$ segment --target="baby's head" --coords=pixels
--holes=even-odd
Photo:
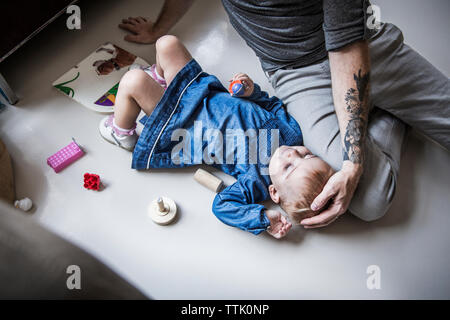
[[[301,220],[316,215],[310,208],[312,202],[321,191],[328,180],[335,171],[324,161],[310,152],[306,147],[300,146],[281,146],[275,152],[270,160],[269,171],[272,183],[269,187],[269,192],[272,199],[275,203],[279,203],[282,208],[289,216],[293,224],[299,224]]]

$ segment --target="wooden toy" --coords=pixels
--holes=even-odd
[[[216,193],[220,192],[223,186],[223,181],[210,173],[207,171],[202,169],[198,169],[194,175],[194,179],[202,185]]]
[[[175,203],[172,199],[165,197],[159,197],[150,204],[148,208],[148,214],[153,221],[158,224],[162,225],[166,225],[171,223],[175,219],[177,212],[177,207]]]

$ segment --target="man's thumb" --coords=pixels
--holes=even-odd
[[[311,205],[311,209],[314,211],[317,211],[323,208],[327,202],[331,199],[333,195],[330,191],[331,190],[324,189],[313,201]]]

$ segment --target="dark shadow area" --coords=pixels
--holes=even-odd
[[[40,226],[25,214],[17,210],[7,207],[4,203],[0,203],[0,260],[9,262],[0,264],[0,299],[148,299],[142,293],[131,285],[101,262],[86,252]]]
[[[29,213],[34,214],[37,210],[38,206],[46,201],[47,197],[48,183],[46,178],[41,169],[37,164],[37,162],[33,162],[28,155],[27,156],[21,148],[10,141],[8,135],[3,134],[0,130],[0,134],[10,154],[15,182],[16,198],[19,199],[26,197],[30,198],[33,202],[33,206]]]

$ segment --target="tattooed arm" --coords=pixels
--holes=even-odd
[[[359,69],[357,74],[353,75],[355,82],[355,88],[348,89],[345,95],[345,112],[337,112],[339,121],[341,127],[345,127],[345,131],[341,129],[341,134],[343,134],[343,160],[349,160],[354,164],[362,164],[363,162],[364,143],[365,139],[367,123],[367,112],[368,108],[367,104],[369,96],[369,83],[370,73],[361,74],[361,69]]]
[[[366,137],[369,100],[370,78],[370,71],[368,45],[366,41],[358,41],[337,51],[329,52],[333,97],[336,114],[338,119],[343,149],[343,167],[329,179],[323,190],[312,203],[311,209],[316,211],[322,209],[329,203],[328,207],[318,215],[302,221],[302,225],[309,228],[326,226],[347,210],[363,170],[365,141]]]

